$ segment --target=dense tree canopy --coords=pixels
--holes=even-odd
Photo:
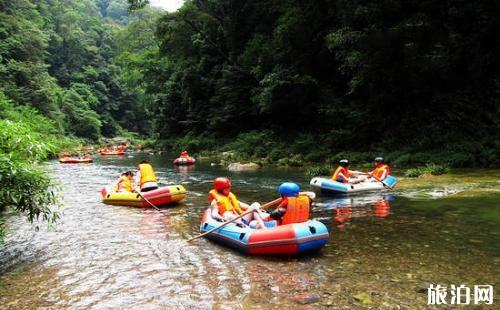
[[[33,106],[50,119],[65,133],[95,140],[102,135],[113,136],[128,130],[161,140],[173,137],[207,137],[230,142],[247,133],[285,143],[297,154],[314,151],[320,155],[349,151],[384,151],[391,150],[426,151],[445,148],[476,154],[462,164],[472,164],[471,158],[483,158],[486,163],[498,154],[500,72],[499,9],[493,0],[436,2],[407,0],[369,1],[322,0],[314,1],[284,0],[190,0],[174,13],[163,12],[148,6],[148,0],[0,0],[0,90],[16,104]]]
[[[191,0],[175,13],[164,13],[156,27],[161,59],[142,67],[146,93],[154,97],[154,131],[162,136],[210,133],[217,136],[230,137],[249,130],[271,129],[275,134],[294,144],[299,133],[306,133],[314,143],[323,145],[330,151],[391,149],[405,147],[422,150],[442,148],[443,144],[463,147],[473,152],[485,147],[498,147],[498,107],[500,47],[498,33],[500,29],[499,7],[492,1],[355,1],[333,0],[308,1],[286,0],[275,1],[255,0]],[[130,1],[131,8],[143,7],[146,1]]]
[[[144,133],[148,126],[137,127],[136,123],[144,120],[144,112],[140,98],[141,94],[136,88],[128,88],[122,80],[123,71],[121,67],[114,62],[119,50],[117,39],[130,21],[127,2],[123,0],[41,0],[35,1],[15,0],[13,1],[0,1],[0,71],[2,75],[0,82],[0,88],[8,98],[19,105],[30,105],[59,124],[59,129],[67,134],[95,140],[102,135],[113,136],[121,133],[123,129],[133,130]]]

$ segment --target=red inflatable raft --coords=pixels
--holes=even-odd
[[[124,155],[125,153],[125,151],[100,151],[100,154],[103,155]]]
[[[191,165],[195,164],[196,160],[192,157],[182,158],[184,157],[178,157],[180,158],[176,158],[173,162],[174,165]]]
[[[60,163],[67,164],[88,163],[92,163],[92,158],[82,158],[84,159],[76,158],[67,157],[65,158],[60,158],[59,161]]]
[[[227,246],[233,248],[246,254],[255,255],[300,255],[319,251],[329,241],[329,234],[325,225],[317,220],[309,220],[305,222],[276,226],[276,221],[266,222],[267,229],[254,229],[248,226],[240,227],[233,223],[231,223],[205,236],[205,237]],[[210,210],[206,210],[201,221],[200,230],[201,233],[208,231],[223,224],[212,218]]]

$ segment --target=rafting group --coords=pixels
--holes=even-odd
[[[208,207],[203,214],[200,227],[200,235],[190,239],[188,241],[204,236],[223,244],[249,254],[276,255],[291,255],[308,253],[318,251],[328,242],[329,234],[325,224],[309,218],[312,202],[315,198],[315,192],[302,192],[299,185],[293,182],[284,182],[278,188],[279,198],[262,205],[256,202],[249,204],[241,202],[231,190],[232,186],[230,179],[226,177],[216,177],[213,183],[213,188],[208,191]],[[157,208],[166,205],[183,200],[186,195],[186,189],[181,185],[175,185],[160,187],[153,167],[149,161],[143,160],[137,164],[135,174],[132,170],[123,172],[110,189],[104,186],[101,193],[104,204]],[[390,168],[382,158],[375,158],[376,166],[372,172],[364,173],[349,170],[350,165],[348,160],[340,160],[340,166],[335,171],[332,177],[326,181],[347,186],[366,184],[385,184],[390,175]],[[189,156],[187,151],[183,151],[180,156]],[[271,211],[267,211],[271,207],[275,208]]]
[[[367,191],[374,191],[386,188],[392,189],[396,185],[397,179],[390,175],[391,170],[389,166],[385,161],[383,157],[377,157],[374,159],[375,165],[375,169],[368,173],[350,170],[350,164],[349,160],[345,159],[340,160],[338,169],[336,169],[331,178],[314,177],[310,182],[313,187],[318,188],[323,192],[328,193],[339,193],[343,194]]]

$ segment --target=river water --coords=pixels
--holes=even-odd
[[[120,157],[98,158],[91,165],[61,165],[55,162],[48,164],[48,169],[61,185],[61,192],[64,209],[57,226],[50,228],[43,222],[29,224],[23,216],[7,215],[6,236],[0,248],[0,309],[218,309],[355,308],[427,308],[428,285],[464,285],[472,289],[475,285],[494,285],[497,304],[500,263],[500,171],[458,171],[446,176],[412,181],[403,179],[392,193],[360,195],[351,197],[326,197],[319,195],[313,207],[312,217],[326,224],[330,232],[330,241],[320,253],[311,256],[295,258],[247,257],[202,238],[187,245],[184,241],[198,233],[201,214],[207,206],[207,194],[216,176],[231,176],[234,191],[242,201],[263,203],[277,198],[276,190],[281,182],[291,180],[300,183],[303,190],[310,190],[307,177],[301,169],[264,168],[254,172],[230,172],[223,167],[211,165],[209,160],[199,161],[194,167],[176,168],[171,165],[172,156],[135,154]],[[122,171],[132,169],[139,160],[146,157],[151,160],[161,180],[166,183],[183,184],[189,192],[183,204],[160,210],[110,206],[101,203],[100,190],[102,186],[110,184]]]

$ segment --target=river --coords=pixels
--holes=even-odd
[[[176,168],[171,165],[172,156],[135,153],[121,157],[97,158],[92,165],[61,165],[55,162],[48,163],[48,169],[60,184],[63,208],[61,218],[54,228],[42,222],[30,224],[22,216],[6,215],[6,237],[0,247],[0,309],[160,309],[282,309],[300,307],[304,309],[329,308],[349,309],[354,307],[422,309],[427,307],[429,285],[464,285],[472,288],[476,285],[494,285],[497,303],[500,262],[500,170],[456,171],[447,176],[401,181],[392,192],[339,198],[318,196],[310,216],[326,224],[330,232],[330,242],[317,254],[300,258],[251,257],[240,254],[205,239],[199,239],[187,245],[184,241],[198,233],[201,214],[207,205],[207,194],[216,176],[231,176],[234,191],[243,202],[266,202],[277,198],[277,188],[281,182],[291,180],[300,183],[303,190],[310,190],[308,179],[303,170],[268,167],[252,172],[229,172],[224,167],[212,166],[210,160],[200,161],[193,167]],[[189,192],[183,204],[160,210],[102,205],[100,194],[101,187],[110,183],[123,171],[131,169],[144,157],[150,158],[161,180],[167,183],[184,185]]]

